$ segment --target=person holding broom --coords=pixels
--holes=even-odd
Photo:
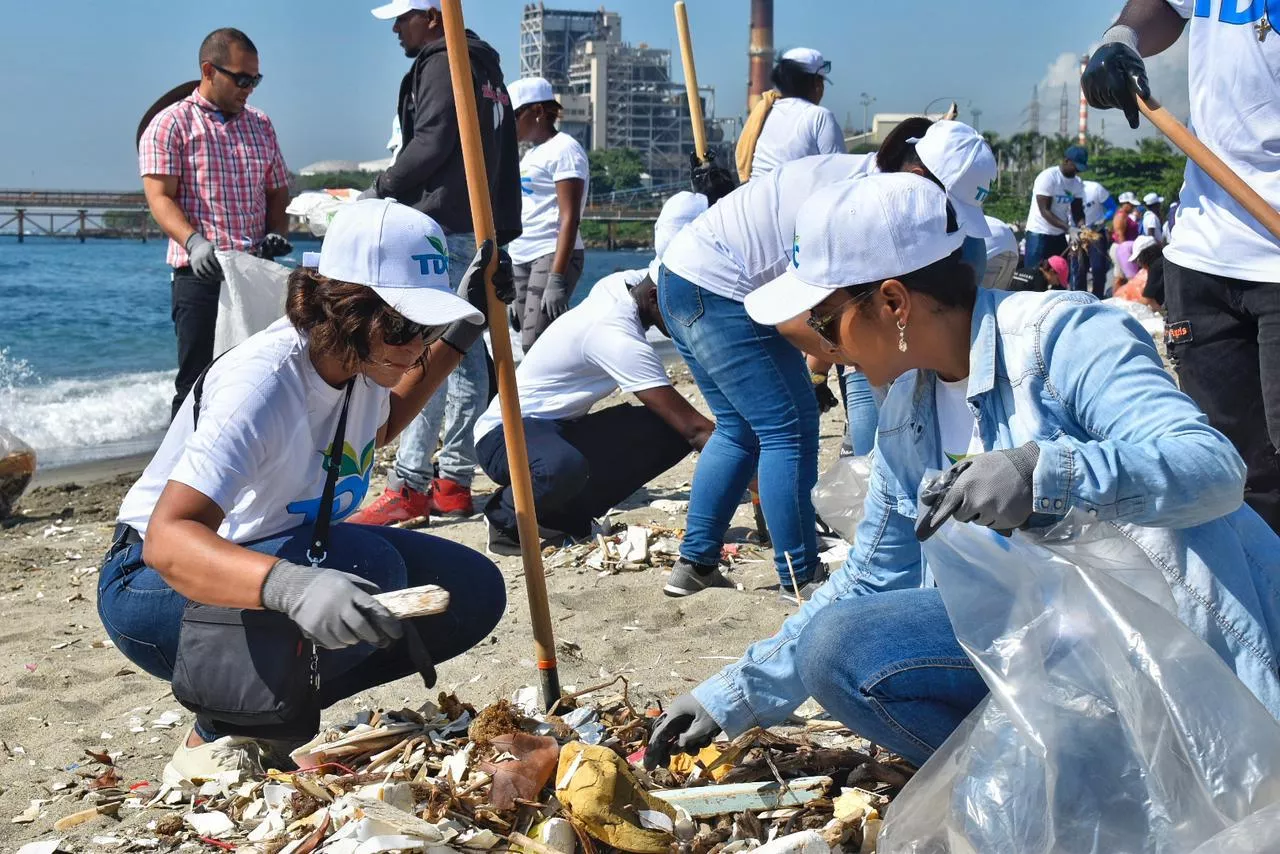
[[[765,93],[748,118],[737,146],[736,155],[739,177],[744,182],[766,175],[785,163],[811,155],[846,153],[843,131],[832,112],[821,105],[831,65],[818,50],[801,47],[784,52],[774,68],[770,77],[775,88]]]

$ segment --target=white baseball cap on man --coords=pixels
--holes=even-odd
[[[910,173],[889,173],[842,181],[817,192],[806,204],[798,217],[791,264],[783,275],[748,294],[744,304],[749,317],[763,325],[777,325],[806,312],[839,288],[878,282],[925,268],[955,253],[966,239],[962,228],[948,232],[948,197],[934,182]]]
[[[424,325],[445,325],[460,319],[481,325],[485,317],[469,303],[454,293],[448,275],[449,259],[445,235],[439,225],[426,214],[392,200],[367,199],[342,206],[330,222],[320,253],[318,272],[327,278],[368,286],[393,309],[409,320]]]
[[[997,174],[996,162],[989,144],[974,128],[957,121],[940,120],[933,123],[923,137],[914,139],[917,155],[922,163],[943,185],[952,201],[961,227],[969,236],[985,239],[992,235],[983,210],[983,204],[989,195]]]
[[[781,59],[787,61],[797,63],[807,74],[829,74],[831,70],[831,62],[824,59],[823,55],[815,49],[801,47],[788,50],[782,54]]]
[[[391,0],[393,1],[370,10],[374,17],[384,20],[392,20],[411,11],[441,10],[441,0]]]
[[[558,102],[549,81],[541,77],[520,78],[508,85],[507,89],[513,112],[518,110],[527,105],[546,102]]]
[[[1143,197],[1143,204],[1149,206],[1153,204],[1158,204],[1164,201],[1163,197],[1154,192],[1150,192]]]

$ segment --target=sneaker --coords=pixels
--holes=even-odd
[[[374,526],[415,527],[429,523],[430,508],[429,494],[414,490],[406,485],[395,489],[388,487],[380,497],[345,520],[350,523]]]
[[[712,587],[731,588],[736,587],[714,566],[697,565],[680,558],[674,565],[671,573],[664,585],[663,591],[667,596],[676,597],[688,596]]]
[[[214,780],[236,783],[263,774],[262,757],[262,745],[254,739],[230,735],[195,747],[187,747],[190,729],[162,771],[162,783],[169,786],[178,787],[185,781],[198,785],[207,781]]]
[[[431,513],[440,516],[469,517],[475,515],[470,487],[445,478],[437,478],[433,480],[431,489],[428,495],[428,506]]]
[[[497,526],[486,515],[485,519],[488,536],[486,551],[490,556],[518,557],[522,555],[521,546],[516,533]]]
[[[790,604],[798,604],[802,601],[807,602],[811,600],[816,592],[828,579],[828,574],[825,568],[819,568],[811,580],[801,585],[797,596],[797,591],[792,588],[789,579],[787,583],[780,585],[779,596],[786,602]]]

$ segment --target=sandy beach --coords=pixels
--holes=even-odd
[[[0,525],[0,716],[0,850],[13,851],[29,840],[62,837],[64,850],[96,850],[89,840],[102,834],[125,837],[166,813],[154,810],[121,811],[117,817],[101,816],[70,831],[54,833],[55,820],[86,808],[76,771],[87,750],[119,754],[116,760],[124,786],[156,779],[191,720],[162,682],[138,670],[108,642],[96,612],[97,570],[110,538],[118,505],[146,460],[134,459],[46,473],[20,503],[21,514]],[[741,590],[711,590],[686,599],[667,599],[661,589],[665,564],[613,575],[547,555],[547,574],[562,686],[582,689],[622,674],[628,680],[632,698],[646,704],[682,693],[739,655],[751,641],[770,635],[794,608],[779,600],[770,552],[756,547],[750,505],[741,505],[730,535],[739,553],[728,575]],[[536,682],[525,589],[519,558],[497,558],[507,580],[507,615],[492,636],[465,656],[440,664],[438,688],[428,694],[415,676],[328,708],[324,720],[344,720],[360,709],[414,707],[444,690],[480,707]],[[649,506],[658,499],[686,500],[696,457],[691,457],[624,503],[612,516],[613,522],[679,531],[684,517]],[[486,539],[483,518],[433,521],[429,532],[482,550]],[[837,410],[823,417],[823,469],[837,453],[844,418]],[[380,449],[372,496],[380,493],[394,448]],[[677,387],[706,412],[686,372],[676,367]],[[30,822],[10,822],[40,800]],[[493,485],[481,476],[474,487],[478,495],[489,492]]]

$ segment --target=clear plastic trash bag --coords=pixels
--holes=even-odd
[[[0,426],[0,520],[5,519],[12,514],[35,473],[37,461],[34,449],[8,430]]]
[[[841,456],[819,478],[812,492],[812,500],[818,516],[837,534],[848,543],[853,543],[857,527],[863,516],[863,511],[871,469],[871,456]]]
[[[1248,816],[1280,801],[1280,726],[1225,663],[1174,615],[1172,597],[1161,574],[1114,525],[1073,515],[1061,526],[1039,533],[1017,532],[1010,540],[978,525],[949,522],[923,547],[959,640],[992,692],[930,759],[891,806],[878,849],[883,854],[1149,854],[1261,854],[1274,851],[1275,828],[1248,830]],[[1197,848],[1232,827],[1245,835],[1217,847]]]
[[[220,355],[258,332],[262,331],[284,315],[287,292],[287,281],[291,271],[289,267],[241,252],[218,251],[218,256],[224,275],[219,295],[219,305],[215,331],[214,356]]]

